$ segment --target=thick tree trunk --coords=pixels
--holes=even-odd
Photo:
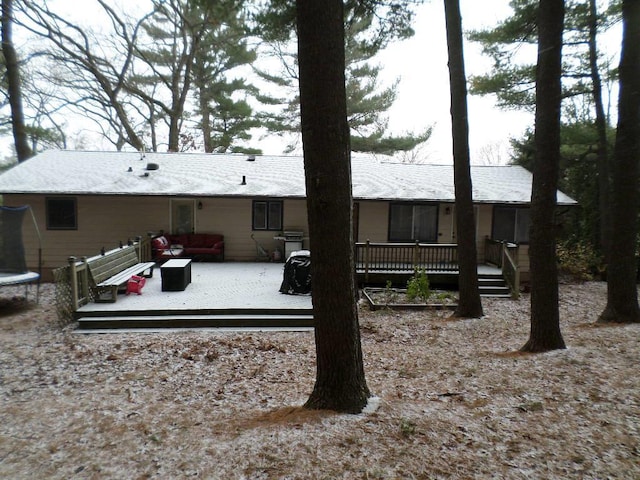
[[[470,169],[470,159],[468,138],[469,134],[467,104],[467,92],[463,48],[463,39],[459,0],[444,0],[447,36],[451,104],[454,168],[455,197],[459,271],[459,303],[454,315],[460,317],[479,317],[484,315],[478,287],[476,242],[475,237],[475,226]]]
[[[591,77],[593,86],[593,94],[596,116],[596,128],[598,136],[597,165],[598,178],[599,246],[605,260],[605,265],[609,260],[611,233],[611,224],[609,212],[610,196],[610,179],[607,134],[607,123],[602,96],[602,88],[597,59],[597,33],[598,21],[596,0],[590,0],[589,39],[589,57]]]
[[[609,265],[607,275],[608,297],[605,309],[598,319],[599,322],[618,322],[623,323],[640,322],[640,309],[638,303],[636,278],[637,272],[636,256],[639,206],[638,193],[640,146],[640,0],[623,0],[623,38],[619,74],[618,120],[614,156],[613,188],[611,218],[612,216],[612,239]]]
[[[200,96],[200,111],[202,119],[201,128],[203,136],[204,149],[206,153],[212,153],[214,150],[212,139],[211,114],[208,102],[204,97],[203,93]]]
[[[5,65],[7,77],[8,95],[11,110],[13,135],[18,161],[21,162],[31,157],[33,153],[30,147],[25,125],[24,115],[22,102],[21,83],[17,55],[13,43],[12,34],[13,12],[13,0],[2,0],[2,52],[5,59]]]
[[[561,69],[562,49],[562,38],[564,18],[564,0],[541,0],[539,5],[538,22],[538,57],[536,83],[535,139],[536,153],[534,165],[531,210],[530,250],[531,300],[531,329],[529,341],[522,347],[522,351],[537,352],[566,348],[560,331],[558,297],[558,276],[556,256],[556,230],[554,214],[556,208],[560,154]]]
[[[349,131],[346,108],[343,9],[342,0],[307,1],[297,0],[298,48],[302,134],[307,196],[307,207],[312,257],[313,306],[316,325],[315,332],[317,359],[317,375],[314,389],[305,406],[314,409],[329,409],[358,414],[366,405],[370,394],[365,380],[353,278],[354,265],[351,221],[352,207]]]
[[[179,123],[180,119],[173,113],[170,117],[169,125],[168,142],[168,152],[180,152],[180,132]]]

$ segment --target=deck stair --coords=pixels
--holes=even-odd
[[[105,315],[87,314],[77,317],[79,333],[95,333],[113,330],[151,330],[174,329],[219,328],[283,328],[292,329],[314,327],[313,314],[311,310],[258,310],[226,309],[224,310],[200,310],[167,312],[169,311],[127,312],[110,312]]]
[[[480,295],[484,297],[511,298],[512,296],[510,289],[501,273],[478,273],[478,279]]]

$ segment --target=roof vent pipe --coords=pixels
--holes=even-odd
[[[246,160],[252,162],[254,162],[256,158],[255,157],[254,155],[249,155],[251,156],[248,156]]]
[[[242,176],[242,180],[241,185],[246,185],[246,176]]]
[[[156,163],[147,163],[146,169],[151,171],[152,170],[157,170],[159,169],[159,165]]]

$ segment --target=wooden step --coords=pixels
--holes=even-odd
[[[503,298],[508,299],[512,298],[512,296],[510,292],[484,292],[480,291],[480,296],[486,298]]]
[[[478,282],[480,287],[487,286],[485,287],[497,286],[499,287],[506,286],[506,284],[505,280],[501,277],[493,277],[489,278],[478,278]]]
[[[506,282],[501,274],[480,274],[478,277],[479,290],[482,297],[511,298],[511,291]]]
[[[289,328],[314,327],[313,314],[302,315],[296,314],[259,315],[245,314],[239,315],[183,314],[173,314],[169,315],[133,315],[90,317],[78,317],[78,331],[122,329],[130,329],[196,328]]]

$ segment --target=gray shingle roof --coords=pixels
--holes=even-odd
[[[139,195],[273,197],[300,198],[305,196],[304,166],[302,157],[290,156],[256,156],[254,161],[248,161],[246,155],[183,153],[147,153],[143,156],[135,152],[95,152],[50,150],[17,165],[0,176],[0,193]],[[393,163],[369,157],[354,157],[352,161],[353,195],[355,199],[368,200],[454,201],[453,165],[446,165]],[[488,203],[530,203],[532,175],[520,166],[472,166],[472,173],[474,201]],[[558,203],[568,205],[577,202],[558,191]],[[147,164],[157,164],[158,170],[147,170]]]

